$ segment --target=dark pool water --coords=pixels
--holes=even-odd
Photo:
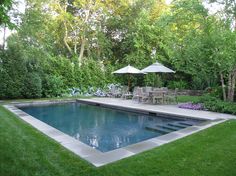
[[[91,105],[76,103],[67,103],[65,104],[61,104],[42,106],[34,106],[21,108],[22,110],[38,119],[63,132],[103,152],[109,151],[132,144],[155,137],[186,127],[191,124],[199,123],[194,120],[183,120],[146,115],[135,113],[100,107]],[[183,122],[188,122],[188,125],[179,124]]]

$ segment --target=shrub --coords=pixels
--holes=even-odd
[[[91,59],[89,59],[85,61],[82,66],[75,65],[75,69],[76,79],[78,82],[78,87],[82,88],[80,89],[87,88],[92,86],[95,88],[102,87],[107,83],[106,79],[105,70],[104,71],[102,67],[103,67],[101,63],[98,63],[98,62]]]
[[[204,108],[209,110],[212,111],[224,113],[227,113],[236,115],[236,103],[232,102],[225,102],[218,98],[211,96],[208,94],[203,96],[202,96],[198,102],[204,103]]]
[[[220,86],[216,86],[218,87],[210,87],[205,90],[211,97],[215,97],[221,99],[223,98],[222,91],[222,87]]]
[[[161,76],[156,74],[157,73],[150,73],[144,76],[144,81],[146,85],[150,86],[159,87],[163,87],[164,83]],[[134,76],[137,78],[139,77],[141,80],[142,82],[142,75],[138,75],[140,76]]]
[[[23,91],[24,90],[22,93],[23,94],[25,98],[40,98],[42,95],[42,82],[40,76],[36,73],[28,73],[25,78],[24,83]]]
[[[180,81],[170,81],[168,84],[168,88],[173,89],[177,88],[180,89],[184,89],[188,88],[188,83],[182,80],[178,80]]]
[[[45,75],[44,78],[42,86],[43,86],[43,90],[42,92],[44,97],[54,97],[61,96],[63,94],[64,90],[64,84],[62,79],[61,76],[49,75]]]
[[[0,98],[22,98],[22,90],[23,86],[24,78],[27,72],[27,71],[24,60],[21,59],[18,52],[14,50],[13,52],[12,50],[12,56],[11,54],[9,58],[9,53],[5,53],[0,55],[1,61],[0,81]]]
[[[41,66],[43,70],[44,74],[49,75],[54,75],[58,78],[63,81],[63,88],[65,89],[69,87],[73,87],[76,86],[76,82],[74,70],[74,65],[68,58],[59,56],[57,57],[50,57],[46,58],[42,61],[41,62]]]
[[[22,95],[23,81],[21,81],[20,76],[18,80],[14,78],[16,78],[17,77],[13,77],[6,72],[1,72],[0,81],[0,99],[7,99],[20,98],[24,97]]]
[[[191,88],[197,90],[203,90],[207,87],[208,87],[207,83],[205,79],[205,75],[200,74],[202,75],[201,76],[197,75],[199,76],[194,76],[192,77]]]

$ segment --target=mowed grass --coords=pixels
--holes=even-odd
[[[190,136],[137,155],[99,168],[95,167],[62,147],[57,143],[42,134],[24,122],[17,118],[11,113],[6,110],[0,106],[0,176],[25,176],[32,175],[49,176],[53,175],[58,176],[98,176],[102,175],[107,176],[159,176],[157,175],[166,176],[204,176],[231,176],[236,175],[236,120],[231,120]]]
[[[177,99],[179,103],[192,102],[196,102],[200,100],[201,96],[196,96],[184,95],[181,95],[177,96]]]

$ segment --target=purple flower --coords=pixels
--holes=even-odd
[[[203,110],[203,105],[200,103],[192,104],[194,103],[184,103],[186,104],[181,104],[177,107],[185,109],[199,110]]]

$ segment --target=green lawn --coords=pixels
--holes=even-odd
[[[120,161],[105,166],[100,168],[96,168],[87,162],[81,159],[65,149],[55,142],[42,134],[13,115],[0,106],[0,176],[17,176],[19,175],[24,176],[33,175],[48,176],[52,175],[59,176],[84,176],[97,176],[102,175],[113,176],[111,175],[124,176],[132,175],[139,176],[161,175],[180,176],[204,176],[202,175],[213,176],[231,176],[236,175],[236,120],[229,121],[193,135],[177,141]]]
[[[195,102],[200,100],[201,96],[195,96],[183,95],[179,95],[177,98],[179,103],[191,102]]]

